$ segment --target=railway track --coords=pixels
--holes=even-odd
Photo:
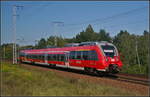
[[[115,80],[127,82],[138,84],[145,85],[145,86],[149,86],[149,82],[150,82],[147,77],[147,79],[140,78],[136,76],[137,77],[133,76],[130,76],[130,74],[126,76],[125,76],[121,74],[117,74],[115,75],[110,75],[112,76],[116,76],[117,78]],[[111,77],[111,79],[112,79],[112,78]]]
[[[117,75],[110,74],[106,74],[108,75],[104,75],[102,78],[110,79],[119,81],[131,83],[138,84],[146,86],[149,86],[149,82],[150,82],[148,78],[143,78],[136,76],[138,75],[134,76],[132,74],[132,76],[128,74],[115,74]],[[40,68],[43,68],[49,70],[49,68],[55,70],[56,70],[62,71],[67,72],[65,71],[79,74],[86,75],[90,75],[84,72],[84,71],[72,69],[68,69],[59,67],[52,67],[40,65],[32,65],[32,66]],[[92,76],[95,77],[100,77],[100,76],[92,74],[90,74],[91,78]],[[25,65],[30,65],[28,63],[26,64],[22,64]]]
[[[118,79],[118,80],[123,81],[134,83],[148,86],[149,85],[149,81],[147,80],[140,80],[128,78],[119,76]]]

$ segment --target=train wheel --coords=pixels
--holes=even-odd
[[[105,76],[106,74],[106,73],[101,71],[97,71],[96,74],[101,77]]]
[[[91,75],[96,74],[96,69],[95,68],[91,68],[85,67],[84,69],[85,73]]]
[[[31,64],[34,65],[36,63],[32,61]]]

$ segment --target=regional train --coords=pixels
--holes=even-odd
[[[39,64],[44,65],[48,65],[54,67],[56,66],[66,68],[76,69],[83,70],[87,72],[99,74],[105,73],[109,73],[114,74],[118,73],[121,69],[123,65],[121,59],[120,61],[120,56],[117,49],[115,45],[106,41],[101,41],[99,42],[83,42],[76,44],[78,43],[73,44],[69,44],[63,47],[57,48],[59,47],[51,48],[37,49],[25,50],[21,50],[18,58],[20,62],[30,63],[38,65]]]

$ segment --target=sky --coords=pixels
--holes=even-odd
[[[121,31],[119,30],[127,30],[129,33],[138,35],[142,35],[144,31],[145,30],[149,31],[149,6],[148,1],[19,1],[2,1],[1,4],[1,35],[2,35],[1,39],[2,44],[5,43],[12,43],[13,41],[13,15],[13,5],[22,6],[24,7],[18,7],[16,10],[17,14],[16,21],[16,39],[18,44],[23,45],[29,45],[29,44],[33,45],[37,42],[36,41],[42,39],[40,38],[45,38],[46,40],[49,36],[54,35],[61,36],[64,38],[70,38],[75,37],[75,35],[84,30],[85,30],[88,25],[91,24],[95,32],[99,32],[100,29],[105,29],[112,37],[116,35]],[[53,23],[55,22],[61,22],[59,23]]]

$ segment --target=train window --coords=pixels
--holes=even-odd
[[[32,55],[30,55],[30,59],[32,59]]]
[[[27,57],[29,60],[30,56],[29,58],[30,55],[28,55]]]
[[[71,51],[70,54],[69,58],[71,59],[75,59],[75,51]]]
[[[35,59],[38,59],[38,55],[35,55]]]
[[[114,47],[115,46],[107,45],[103,45],[101,46],[103,50],[103,52],[104,52],[106,56],[113,57],[116,55],[116,51]]]
[[[57,61],[60,61],[60,54],[57,54],[57,59],[56,57]]]
[[[40,54],[39,57],[40,61],[42,58],[42,56]]]
[[[44,55],[42,55],[42,60],[44,60]]]
[[[96,51],[92,50],[93,51],[89,51],[89,60],[98,60],[97,54]]]
[[[39,55],[39,60],[41,60],[41,55]]]
[[[38,56],[39,60],[41,59],[41,55]]]
[[[28,55],[26,55],[26,58],[28,58]]]
[[[34,59],[36,59],[36,55],[34,55]]]
[[[36,59],[36,55],[34,55],[34,59]]]
[[[51,55],[48,55],[48,60],[52,60]]]
[[[56,58],[56,54],[53,55],[53,59],[55,62]]]
[[[56,53],[56,61],[58,61],[59,57],[58,53],[57,55]]]
[[[39,59],[39,55],[37,55],[37,59]]]
[[[30,58],[33,59],[34,57],[34,55],[30,55]]]
[[[82,51],[82,56],[83,60],[88,60],[88,51]]]
[[[40,55],[39,54],[39,59],[42,60],[42,56]]]
[[[31,58],[34,59],[35,57],[35,55],[31,55]]]
[[[60,56],[60,61],[65,61],[65,56],[66,55],[62,54]]]
[[[53,58],[53,55],[51,54],[49,55],[50,57],[49,61],[50,59],[52,62]]]
[[[26,55],[23,53],[19,53],[20,58],[21,57],[24,57]]]
[[[76,54],[76,59],[81,59],[81,51],[77,51]]]

